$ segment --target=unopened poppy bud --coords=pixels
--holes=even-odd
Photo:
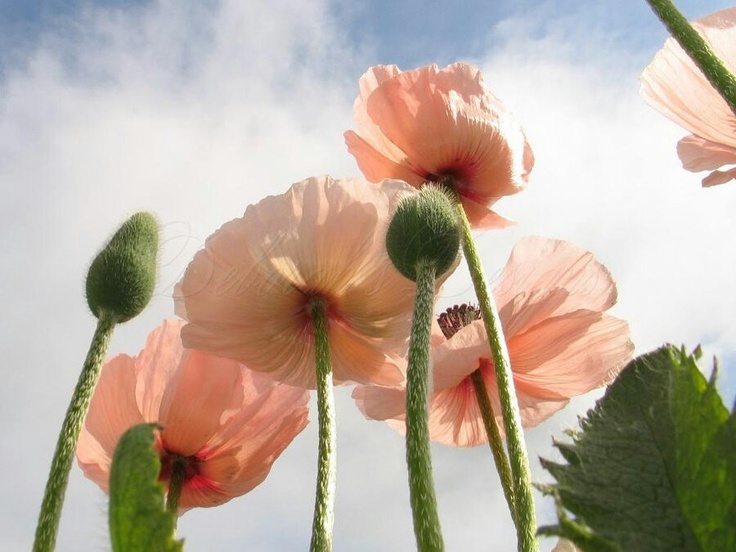
[[[416,280],[416,268],[418,263],[434,263],[437,278],[451,268],[457,259],[461,237],[461,231],[456,212],[450,200],[442,190],[434,186],[426,186],[417,194],[406,198],[400,202],[387,231],[386,240],[387,251],[392,262],[402,275],[414,281]]]
[[[149,303],[154,291],[159,237],[158,223],[151,213],[140,212],[135,214],[121,226],[92,262],[86,280],[86,295],[89,308],[98,319],[105,315],[112,315],[117,322],[124,322],[138,315]]]

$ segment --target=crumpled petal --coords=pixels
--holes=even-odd
[[[107,492],[111,461],[115,447],[123,433],[133,426],[142,423],[158,422],[164,427],[157,435],[157,448],[164,459],[174,455],[185,456],[194,470],[184,482],[180,499],[180,514],[192,507],[205,507],[221,504],[252,489],[266,477],[272,464],[285,448],[306,425],[309,395],[307,391],[278,384],[265,376],[257,375],[233,360],[213,356],[201,351],[183,349],[179,334],[183,321],[167,320],[150,334],[145,349],[136,357],[118,355],[104,364],[77,447],[78,462],[86,476]]]
[[[176,320],[164,320],[160,326],[152,331],[147,338],[145,347],[136,358],[132,359],[136,376],[135,390],[137,403],[144,420],[158,421],[161,402],[168,382],[177,370],[184,350],[181,344],[180,333],[183,322]]]
[[[488,440],[474,388],[470,379],[466,378],[460,385],[439,392],[432,396],[430,403],[429,432],[431,440],[450,446],[473,447],[487,444]],[[533,428],[567,405],[568,400],[542,400],[527,395],[522,391],[517,389],[517,397],[523,428]],[[492,370],[481,370],[482,375],[495,416],[497,426],[501,437],[505,435],[495,375]]]
[[[736,148],[701,138],[695,135],[689,135],[678,142],[677,151],[685,169],[695,172],[705,170],[717,169],[725,165],[736,165]],[[727,182],[732,179],[736,178],[736,167],[725,171],[714,171],[702,181],[703,187],[708,187]]]
[[[220,428],[223,414],[243,406],[243,396],[238,385],[242,378],[242,367],[235,361],[214,356],[195,350],[187,350],[183,355],[177,371],[173,374],[166,387],[162,398],[158,421],[163,427],[161,434],[169,451],[185,456],[194,456]]]
[[[580,552],[580,550],[571,542],[565,539],[559,539],[558,542],[552,552]]]
[[[393,267],[385,251],[384,238],[389,219],[400,199],[416,191],[401,181],[385,180],[376,187],[358,179],[334,180],[327,176],[308,179],[293,185],[286,194],[269,197],[247,209],[244,216],[228,223],[206,240],[205,249],[197,253],[176,290],[177,312],[189,321],[181,333],[185,345],[237,360],[282,382],[306,388],[316,387],[315,350],[307,303],[317,297],[327,303],[328,327],[335,382],[398,383],[404,378],[385,357],[404,352],[408,341],[415,286]]]
[[[678,141],[677,151],[685,169],[695,172],[700,171],[717,169],[724,165],[729,164],[736,165],[736,148],[701,138],[695,135],[690,135]]]
[[[355,100],[354,111],[357,132],[347,131],[345,137],[348,150],[354,155],[363,174],[374,183],[384,178],[399,178],[416,187],[449,176],[461,198],[471,224],[476,228],[503,228],[511,223],[489,208],[501,197],[517,193],[525,187],[535,158],[518,121],[498,99],[485,89],[480,71],[470,65],[456,63],[441,69],[434,65],[403,72],[395,66],[377,66],[368,70],[360,80],[360,96]]]
[[[633,352],[633,345],[630,341],[628,324],[620,319],[593,311],[580,310],[574,313],[548,319],[538,324],[523,334],[512,336],[508,342],[516,386],[529,396],[542,399],[561,400],[584,394],[612,380],[622,368]]]
[[[426,182],[426,178],[416,173],[404,163],[405,155],[397,152],[389,158],[380,151],[389,149],[380,143],[373,145],[353,131],[346,131],[344,135],[347,148],[354,156],[364,177],[372,182],[379,182],[387,178],[402,180],[418,188]],[[383,137],[381,142],[388,142]]]
[[[131,427],[144,422],[135,395],[137,376],[134,364],[134,359],[126,355],[117,355],[106,362],[90,404],[89,412],[79,437],[76,452],[78,462],[86,476],[107,492],[110,467],[115,448],[121,436]]]
[[[111,459],[116,445],[119,439],[130,427],[144,422],[135,396],[137,377],[135,366],[135,359],[125,355],[118,355],[108,360],[100,376],[97,387],[90,404],[90,409],[95,415],[88,415],[85,425],[85,432],[97,442]]]
[[[539,238],[524,238],[515,246],[494,292],[506,339],[522,423],[525,428],[534,427],[561,409],[574,397],[609,383],[623,367],[633,353],[628,324],[605,313],[616,301],[616,288],[609,272],[587,251],[562,241]],[[495,372],[483,320],[474,320],[447,339],[433,330],[431,394],[429,400],[429,432],[431,440],[453,446],[477,446],[488,442],[471,376],[476,371],[480,372],[501,433],[504,434]],[[369,419],[383,420],[400,432],[405,431],[405,387],[383,388],[375,385],[356,388],[353,395],[361,412]]]
[[[490,347],[487,340],[483,320],[478,320],[461,329],[449,339],[435,347],[432,352],[432,390],[438,392],[458,385],[480,367],[480,358],[491,358]]]
[[[603,311],[614,305],[617,299],[616,287],[609,271],[589,252],[568,242],[537,237],[525,237],[516,244],[493,292],[506,334],[514,335],[546,318],[572,313],[580,309]]]
[[[641,94],[649,104],[670,119],[695,135],[680,142],[678,152],[685,168],[691,171],[712,170],[727,164],[733,164],[736,145],[736,115],[685,52],[673,38],[669,38],[650,64],[641,75]],[[731,72],[736,72],[736,6],[716,12],[694,22],[693,26],[705,39]],[[728,181],[732,177],[722,173],[713,173],[703,181],[703,186],[710,186]]]
[[[725,183],[731,180],[736,179],[736,167],[727,171],[713,171],[710,175],[703,179],[702,183],[703,187],[709,187]]]
[[[356,386],[352,394],[352,398],[356,401],[356,405],[366,418],[376,420],[403,419],[405,413],[406,403],[406,394],[404,388],[389,388],[370,385],[372,386]]]

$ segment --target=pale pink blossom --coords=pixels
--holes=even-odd
[[[575,546],[572,542],[565,539],[559,539],[555,547],[551,552],[581,552],[580,549]]]
[[[398,178],[418,187],[429,181],[451,179],[473,227],[499,228],[511,223],[490,209],[500,197],[517,193],[525,187],[534,162],[532,151],[516,118],[495,96],[485,89],[480,71],[474,67],[460,62],[441,69],[434,65],[403,72],[394,65],[371,67],[360,79],[360,94],[353,105],[357,132],[347,131],[345,137],[348,149],[355,157],[362,172],[372,183],[387,178]]]
[[[716,170],[724,166],[736,164],[736,116],[727,103],[709,82],[687,54],[673,38],[669,38],[650,64],[641,75],[641,93],[645,100],[661,113],[692,133],[678,143],[677,151],[685,169],[695,172],[712,171],[702,182],[705,187],[721,184],[736,178],[736,168]],[[732,73],[736,71],[736,6],[709,15],[692,23],[694,28],[699,32]]]
[[[571,397],[581,395],[612,380],[630,357],[632,350],[627,323],[604,313],[616,302],[616,287],[607,269],[597,261],[591,253],[563,241],[526,237],[516,245],[495,289],[494,294],[508,347],[512,371],[524,427],[534,427],[565,406]],[[483,323],[477,315],[469,317],[469,325],[448,331],[449,338],[436,331],[432,347],[433,387],[429,402],[430,440],[453,446],[477,446],[488,442],[470,374],[480,370],[499,424],[502,428],[494,367]],[[361,411],[370,419],[387,420],[392,427],[404,431],[405,393],[403,388],[384,388],[376,386],[361,386],[352,393]],[[468,309],[457,309],[454,313],[468,314]]]
[[[338,383],[350,382],[395,384],[403,380],[403,373],[390,356],[406,351],[416,286],[393,267],[385,250],[385,232],[399,199],[416,191],[401,181],[386,181],[377,186],[360,179],[336,180],[324,176],[299,182],[283,195],[269,197],[247,208],[244,217],[229,222],[207,239],[205,248],[196,255],[176,291],[177,313],[189,321],[182,334],[185,345],[244,362],[253,370],[269,373],[276,380],[306,388],[316,387],[315,351],[312,321],[309,310],[312,301],[319,300],[327,304],[328,334],[334,379]]]
[[[270,378],[253,372],[234,361],[183,348],[180,337],[181,321],[168,320],[150,334],[145,347],[137,357],[118,355],[105,362],[77,447],[77,460],[86,476],[107,492],[112,459],[115,448],[123,433],[137,424],[158,422],[163,428],[157,433],[156,445],[162,465],[160,479],[167,484],[174,456],[182,457],[186,463],[186,477],[180,496],[180,513],[192,507],[208,507],[222,504],[253,489],[267,477],[273,463],[307,423],[309,393],[304,390],[273,382]]]

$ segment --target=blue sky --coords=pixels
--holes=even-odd
[[[460,58],[479,57],[497,42],[491,31],[494,22],[509,18],[521,17],[533,21],[535,29],[531,34],[539,36],[552,32],[566,32],[567,25],[584,23],[591,35],[602,34],[619,49],[635,53],[657,46],[666,34],[644,1],[629,0],[626,4],[614,4],[607,0],[593,0],[582,3],[575,0],[503,0],[494,2],[467,0],[460,9],[452,2],[411,0],[401,2],[361,0],[347,3],[331,1],[329,8],[335,23],[341,26],[357,49],[368,47],[371,51],[370,64],[395,63],[411,66],[429,63],[445,64]],[[26,3],[22,0],[1,0],[0,5],[0,61],[3,67],[23,64],[28,53],[49,33],[73,35],[81,13],[93,9],[133,12],[156,3],[144,0],[99,0],[80,2],[53,0]],[[728,6],[728,2],[689,0],[677,2],[679,7],[691,19]],[[217,9],[217,1],[197,2],[199,9]]]
[[[83,297],[83,278],[90,259],[116,225],[135,210],[152,210],[164,224],[159,283],[152,306],[138,319],[117,329],[110,352],[135,354],[162,318],[173,316],[172,287],[207,235],[266,195],[284,192],[291,183],[313,175],[358,176],[357,166],[345,150],[342,134],[350,126],[358,77],[373,63],[396,63],[402,68],[464,60],[481,66],[488,86],[520,115],[537,160],[528,191],[498,203],[499,210],[520,222],[514,229],[478,235],[488,272],[498,273],[516,239],[531,234],[567,239],[596,253],[618,280],[619,302],[613,314],[629,320],[639,353],[668,341],[696,345],[725,359],[721,383],[729,405],[735,393],[736,295],[733,291],[736,184],[701,190],[700,175],[682,171],[674,145],[686,133],[647,107],[638,95],[638,76],[667,35],[643,1],[561,1],[435,2],[329,2],[317,0],[263,0],[207,2],[30,2],[0,0],[0,178],[5,196],[0,208],[5,225],[0,237],[4,313],[0,325],[5,380],[0,392],[6,413],[0,449],[8,476],[0,486],[0,550],[28,551],[56,435],[94,326]],[[336,551],[410,551],[413,547],[401,437],[382,424],[365,422],[350,401],[349,389],[338,389],[339,458]],[[190,550],[222,551],[246,548],[264,552],[307,549],[316,459],[316,429],[312,423],[276,463],[270,477],[259,488],[221,508],[188,512],[179,525]],[[511,526],[487,449],[457,450],[438,446],[433,448],[440,509],[449,550],[504,552],[515,548]],[[105,496],[74,468],[57,550],[108,550]],[[532,457],[554,455],[550,438],[575,425],[576,416],[594,403],[589,395],[528,434]],[[440,307],[470,299],[470,283],[462,269],[447,283]],[[701,16],[729,5],[715,0],[679,1],[688,17]],[[540,500],[540,520],[552,521],[552,506]],[[546,476],[535,466],[536,480]]]

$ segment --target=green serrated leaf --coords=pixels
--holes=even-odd
[[[160,461],[153,447],[155,441],[154,434],[155,424],[141,424],[130,429],[122,437],[115,450],[110,476],[110,501],[109,522],[113,552],[182,552],[183,542],[175,540],[176,515],[165,511],[164,487],[158,480],[160,469]]]
[[[736,417],[728,412],[716,390],[714,380],[707,381],[698,368],[696,358],[672,346],[667,346],[633,360],[610,387],[605,395],[580,423],[583,431],[574,433],[572,444],[563,445],[563,456],[572,463],[562,465],[543,460],[543,464],[558,482],[545,488],[559,500],[559,525],[543,528],[540,532],[562,536],[574,542],[584,550],[613,550],[659,552],[689,551],[718,552],[736,550]],[[568,518],[564,510],[576,515],[575,519]]]

